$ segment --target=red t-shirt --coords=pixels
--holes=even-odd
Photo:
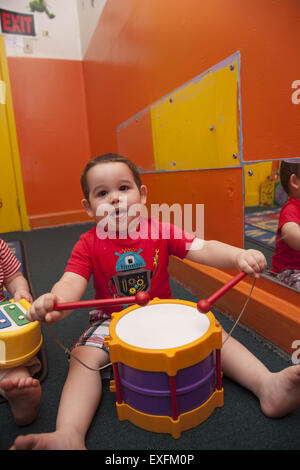
[[[4,289],[4,285],[7,279],[18,271],[21,265],[21,264],[5,242],[0,238],[0,301],[3,302],[9,300],[6,296],[3,291]]]
[[[74,247],[65,271],[73,272],[82,276],[88,281],[93,274],[95,295],[97,299],[134,295],[140,291],[148,291],[151,298],[172,298],[169,282],[168,263],[170,254],[184,259],[195,236],[186,233],[171,224],[160,223],[152,218],[143,219],[142,224],[143,229],[139,232],[135,232],[125,239],[119,238],[114,239],[108,238],[101,240],[97,234],[97,227],[82,235]],[[112,307],[104,310],[110,312],[121,310],[122,307]]]
[[[272,271],[277,272],[275,273],[281,272],[287,269],[300,269],[300,250],[295,250],[288,245],[281,236],[281,229],[284,224],[288,222],[296,222],[300,227],[300,202],[294,198],[290,198],[287,202],[282,208],[280,214],[278,227],[276,237],[276,241],[275,252],[272,258]]]

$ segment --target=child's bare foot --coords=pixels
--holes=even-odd
[[[270,373],[264,383],[258,396],[259,397],[262,410],[266,416],[273,418],[278,418],[286,415],[300,406],[300,365],[296,365],[288,367],[277,373]]]
[[[80,436],[77,436],[73,429],[67,432],[60,431],[56,431],[52,433],[40,434],[30,434],[26,436],[18,436],[10,450],[87,450]]]
[[[29,424],[34,421],[38,413],[41,394],[41,388],[40,383],[38,380],[31,377],[23,377],[19,378],[4,378],[1,382],[1,386],[2,392],[9,403],[13,415],[16,422],[19,426],[24,426]]]

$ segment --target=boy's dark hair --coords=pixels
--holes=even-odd
[[[299,158],[299,162],[290,162],[283,160],[282,161],[280,167],[280,181],[282,186],[287,194],[289,195],[290,191],[290,187],[289,184],[291,175],[294,174],[298,177],[300,177],[300,160]]]
[[[87,182],[87,174],[90,169],[94,166],[101,163],[120,162],[124,163],[128,166],[132,173],[136,184],[139,190],[142,184],[141,178],[139,173],[134,163],[125,157],[120,155],[111,153],[109,153],[102,155],[98,156],[89,161],[85,167],[81,176],[81,185],[84,196],[87,201],[89,198],[89,188]]]

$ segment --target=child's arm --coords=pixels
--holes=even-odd
[[[292,249],[296,250],[300,250],[300,226],[295,222],[287,222],[282,226],[281,231],[281,235],[284,240]]]
[[[27,300],[28,302],[32,302],[32,298],[27,281],[19,269],[18,271],[11,276],[6,279],[5,280],[4,285],[15,301],[17,301],[23,298]]]
[[[244,271],[248,274],[254,275],[256,277],[266,269],[267,263],[263,254],[259,251],[250,249],[248,250],[241,249],[221,242],[210,240],[212,241],[206,241],[198,239],[195,239],[189,251],[186,256],[187,259],[202,264],[219,268],[235,268],[240,271]]]
[[[58,312],[53,310],[55,303],[64,302],[76,301],[80,300],[87,286],[88,282],[85,278],[75,273],[69,272],[65,272],[61,278],[53,287],[50,293],[45,294],[39,297],[32,305],[26,315],[29,321],[42,321],[51,324],[67,316],[71,311],[62,311]]]

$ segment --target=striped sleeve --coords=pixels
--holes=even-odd
[[[4,276],[4,280],[16,273],[19,269],[21,265],[21,264],[5,242],[1,239],[0,240],[0,260],[3,271]]]

